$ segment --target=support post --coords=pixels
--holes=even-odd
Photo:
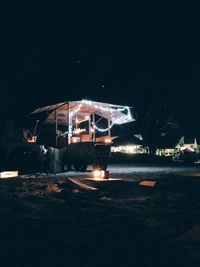
[[[92,139],[94,143],[95,141],[95,132],[96,130],[94,126],[95,124],[95,115],[93,112],[92,116],[93,128],[93,133],[92,134],[93,138]]]
[[[68,144],[72,143],[71,142],[72,130],[72,120],[70,108],[70,102],[68,102]]]
[[[76,114],[75,123],[75,128],[77,131],[78,125],[77,120],[77,116]]]
[[[55,145],[57,148],[57,132],[58,128],[57,119],[57,109],[55,109]]]
[[[110,120],[110,116],[109,115],[108,122],[108,134],[109,138],[111,135],[111,130],[110,126],[111,126]]]
[[[88,125],[89,129],[89,141],[92,141],[92,137],[91,126],[91,115],[89,115]]]

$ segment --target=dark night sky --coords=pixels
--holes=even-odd
[[[1,77],[0,81],[2,96],[1,112],[16,110],[15,113],[32,111],[36,107],[67,100],[78,100],[84,98],[94,100],[134,106],[136,110],[141,110],[147,105],[152,93],[156,92],[158,102],[163,100],[170,104],[174,109],[181,122],[187,124],[191,130],[200,132],[199,118],[200,112],[199,106],[200,70],[200,10],[196,3],[185,4],[181,1],[175,1],[171,3],[167,1],[138,1],[133,5],[104,4],[100,1],[95,3],[86,5],[85,0],[73,5],[50,2],[46,5],[42,4],[38,5],[27,3],[18,3],[1,7]]]

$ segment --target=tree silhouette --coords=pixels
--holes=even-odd
[[[170,138],[178,134],[180,130],[180,126],[177,121],[175,113],[167,100],[160,90],[153,89],[151,94],[146,106],[140,112],[138,121],[139,127],[144,139],[145,143],[149,148],[151,153],[155,153],[156,148],[160,140],[163,135],[168,135]]]

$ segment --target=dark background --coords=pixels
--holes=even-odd
[[[49,2],[37,4],[28,2],[20,3],[4,4],[1,8],[1,50],[0,54],[1,70],[0,86],[1,90],[1,103],[0,110],[2,116],[20,116],[28,113],[39,106],[47,105],[68,100],[79,100],[83,98],[99,101],[110,102],[116,104],[129,105],[134,107],[133,113],[139,121],[141,112],[146,112],[153,98],[154,109],[160,103],[166,103],[169,108],[173,110],[177,121],[186,129],[195,134],[200,134],[199,116],[200,58],[200,12],[197,1],[187,4],[182,1],[175,1],[171,3],[167,1],[138,1],[129,5],[99,2],[87,4],[82,2],[73,4]]]

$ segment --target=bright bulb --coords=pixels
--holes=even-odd
[[[79,134],[86,131],[86,129],[76,128],[78,129],[74,129],[73,133],[75,134]]]
[[[103,179],[105,176],[105,171],[103,170],[94,170],[93,175],[95,179]]]

